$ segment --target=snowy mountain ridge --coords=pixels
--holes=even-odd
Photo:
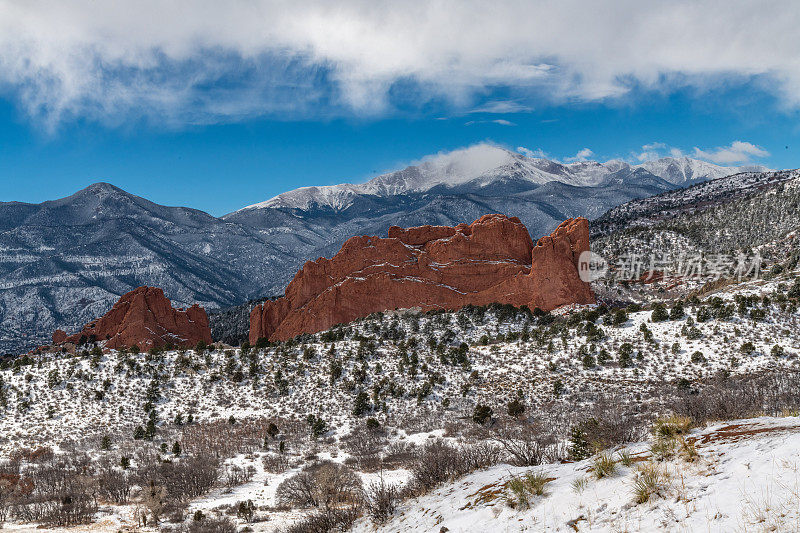
[[[602,163],[595,161],[583,161],[567,163],[541,158],[533,158],[492,145],[482,144],[459,150],[428,157],[404,169],[380,175],[362,184],[345,183],[336,185],[303,187],[280,194],[268,200],[248,206],[227,216],[253,209],[272,208],[288,208],[305,210],[326,206],[340,212],[350,206],[358,194],[385,197],[402,194],[427,192],[437,187],[452,189],[469,185],[475,188],[484,188],[505,180],[514,180],[539,185],[555,182],[578,187],[596,187],[615,179],[619,173],[631,174],[640,169],[660,178],[673,185],[680,187],[745,171],[767,171],[764,166],[724,167],[688,157],[659,159],[635,165],[616,159]]]

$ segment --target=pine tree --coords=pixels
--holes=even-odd
[[[515,417],[521,416],[525,411],[525,405],[519,399],[515,398],[508,403],[507,407],[507,411],[510,416]]]
[[[371,408],[369,401],[369,397],[367,393],[362,391],[357,394],[354,402],[353,415],[359,417],[367,413]]]
[[[591,456],[592,455],[591,446],[584,431],[580,427],[576,427],[572,430],[569,442],[570,442],[569,449],[570,458],[574,460],[581,460]]]
[[[477,404],[474,410],[472,417],[472,421],[478,424],[483,425],[490,420],[493,415],[493,410],[487,405],[481,404]]]

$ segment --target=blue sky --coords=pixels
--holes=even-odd
[[[503,2],[490,13],[482,13],[482,3],[427,2],[401,12],[384,3],[342,2],[334,12],[325,3],[301,2],[292,7],[254,2],[218,13],[210,3],[179,1],[173,11],[158,14],[160,3],[140,2],[137,7],[97,6],[87,2],[13,2],[0,16],[0,199],[34,202],[63,197],[95,181],[106,181],[162,204],[191,206],[218,216],[299,186],[363,181],[379,173],[400,168],[426,155],[484,142],[525,149],[565,161],[582,151],[591,159],[623,158],[632,162],[677,151],[723,164],[761,164],[776,168],[800,167],[800,44],[792,27],[799,21],[797,5],[775,1],[757,12],[738,1],[720,15],[711,3],[676,3],[667,6],[618,1],[611,13],[591,13],[591,5],[575,1],[535,6],[527,21],[547,20],[534,34],[516,19],[531,3]],[[630,31],[632,20],[648,27],[648,32]],[[476,31],[484,37],[479,48],[474,45]],[[479,14],[484,25],[470,27]],[[588,13],[575,18],[577,7]]]

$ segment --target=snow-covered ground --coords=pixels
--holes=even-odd
[[[680,456],[664,461],[653,461],[647,443],[638,443],[614,450],[614,457],[626,452],[633,459],[631,466],[617,465],[617,472],[599,480],[592,474],[593,458],[572,463],[523,468],[501,465],[477,472],[424,496],[404,503],[390,522],[377,529],[362,519],[353,530],[359,532],[384,531],[511,532],[522,531],[672,531],[681,532],[710,531],[800,531],[800,459],[797,454],[800,443],[800,418],[762,418],[721,422],[706,428],[692,431],[686,440],[694,443],[698,455],[692,462]],[[542,496],[532,497],[529,510],[515,510],[504,502],[505,484],[512,478],[530,471],[541,473],[550,479]],[[645,503],[636,503],[634,491],[635,480],[643,465],[654,465],[664,473],[663,487]]]
[[[605,401],[605,416],[632,417],[641,425],[677,406],[676,397],[689,402],[710,383],[727,383],[738,377],[795,375],[800,368],[800,337],[793,274],[778,280],[749,282],[685,304],[684,315],[653,322],[653,310],[604,314],[591,306],[541,318],[505,306],[426,315],[408,311],[377,314],[348,326],[296,342],[256,349],[183,350],[148,354],[84,352],[39,355],[0,371],[0,464],[38,447],[52,447],[58,457],[87,455],[99,465],[105,462],[135,485],[125,505],[101,501],[93,525],[70,530],[116,531],[135,527],[143,508],[140,484],[148,464],[179,463],[190,455],[210,452],[221,459],[220,479],[200,496],[187,499],[183,515],[226,516],[255,531],[276,531],[301,519],[309,510],[280,506],[275,494],[279,484],[324,459],[349,466],[366,486],[379,479],[404,487],[412,478],[414,453],[439,438],[458,446],[490,442],[498,434],[472,420],[477,405],[490,406],[498,427],[522,420],[506,413],[512,398],[524,404],[526,416],[566,445],[571,431]],[[539,531],[545,529],[631,531],[657,529],[722,531],[796,528],[798,504],[791,453],[800,442],[794,391],[774,391],[785,396],[769,403],[769,413],[793,416],[724,423],[696,431],[685,440],[694,442],[699,456],[693,462],[677,456],[652,466],[666,479],[651,500],[635,505],[631,490],[648,453],[648,442],[625,445],[623,451],[635,458],[631,466],[618,465],[615,475],[593,480],[591,460],[524,468],[501,464],[466,476],[414,500],[405,500],[384,531]],[[504,500],[505,482],[531,470],[552,479],[526,510],[512,509]],[[237,517],[236,508],[251,500],[257,520],[250,524]],[[152,415],[152,441],[134,439],[136,426],[146,427]],[[313,438],[307,415],[321,417],[327,427]],[[4,528],[25,531],[33,526],[10,521]],[[361,532],[374,527],[364,519],[356,525]],[[268,424],[275,422],[279,436],[269,435]],[[123,457],[131,463],[124,473],[119,465]],[[247,472],[231,482],[229,473]],[[171,452],[176,441],[185,453]],[[729,391],[741,400],[742,389]]]
[[[697,452],[691,457],[676,451],[674,457],[658,460],[650,451],[653,440],[621,446],[605,452],[616,460],[616,471],[598,480],[594,472],[594,457],[578,462],[519,467],[501,464],[466,476],[424,495],[401,503],[390,522],[377,526],[364,517],[355,522],[353,532],[433,532],[600,531],[800,531],[800,460],[796,454],[800,444],[800,417],[790,416],[781,418],[767,417],[719,422],[690,432],[685,438]],[[232,489],[217,489],[191,503],[190,512],[200,510],[208,516],[220,515],[242,501],[252,500],[258,509],[256,521],[245,525],[255,532],[275,532],[301,518],[302,511],[275,508],[275,488],[297,470],[273,475],[264,471],[257,457],[239,457],[230,462],[253,466],[257,472],[250,481]],[[138,527],[134,516],[136,505],[118,506],[103,506],[94,524],[51,531],[66,532],[114,532],[122,530],[155,531],[159,529]],[[544,495],[531,497],[528,508],[511,507],[507,500],[507,481],[531,472],[546,476]],[[663,477],[656,490],[645,503],[636,503],[635,481],[646,469],[656,469]],[[385,482],[401,484],[407,480],[407,471],[383,472]],[[31,525],[6,523],[3,529],[17,533],[40,531]],[[361,474],[365,482],[377,479],[379,474]]]

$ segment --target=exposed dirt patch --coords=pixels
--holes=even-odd
[[[690,437],[686,439],[698,446],[721,442],[735,442],[743,440],[754,435],[773,434],[795,431],[800,430],[800,425],[780,427],[760,427],[752,425],[742,424],[734,424],[722,427],[712,432],[696,437]]]

